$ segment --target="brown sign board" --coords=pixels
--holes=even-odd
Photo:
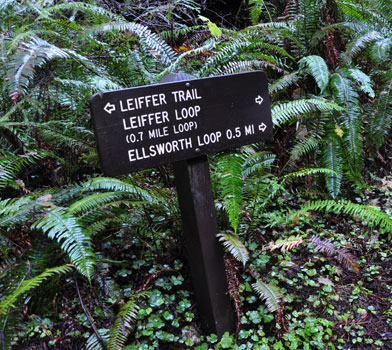
[[[207,154],[254,143],[271,138],[273,132],[267,79],[263,72],[258,71],[207,78],[195,79],[125,89],[96,94],[91,97],[90,102],[101,165],[104,173],[110,176],[123,174],[164,164],[197,157]]]

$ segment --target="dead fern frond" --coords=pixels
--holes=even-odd
[[[328,240],[322,240],[318,235],[313,235],[309,240],[308,248],[313,245],[316,250],[331,257],[335,257],[337,260],[344,268],[349,269],[358,274],[360,272],[360,268],[358,263],[355,258],[348,250],[344,248],[338,250],[333,243]]]
[[[229,258],[224,260],[226,274],[228,285],[229,294],[234,303],[234,306],[237,318],[237,323],[236,327],[238,332],[241,325],[241,321],[242,313],[240,291],[239,293],[240,282],[238,277],[239,273],[239,269],[238,264],[232,259]]]
[[[350,269],[354,272],[358,274],[360,273],[360,267],[357,261],[355,261],[355,257],[346,249],[342,248],[344,249],[341,249],[337,250],[337,259],[345,268]]]
[[[316,250],[320,252],[329,256],[333,256],[336,252],[336,249],[334,245],[328,240],[323,240],[317,235],[313,235],[309,240],[308,248],[309,247],[313,245]]]
[[[302,236],[298,235],[296,236],[291,236],[285,239],[279,239],[275,242],[272,242],[262,250],[268,250],[272,251],[280,248],[283,253],[285,252],[293,249],[299,245],[304,242],[304,238]]]

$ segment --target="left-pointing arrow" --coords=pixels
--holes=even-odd
[[[105,105],[104,109],[107,113],[111,114],[116,109],[114,104],[112,104],[109,102]]]

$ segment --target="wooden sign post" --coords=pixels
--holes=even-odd
[[[222,248],[217,239],[218,228],[208,164],[206,154],[233,148],[267,139],[272,136],[272,125],[267,80],[263,72],[250,72],[219,77],[196,79],[184,73],[171,74],[164,78],[160,84],[108,92],[92,96],[90,103],[102,169],[106,175],[114,176],[167,163],[174,163],[174,171],[183,224],[183,230],[196,298],[203,325],[207,332],[222,335],[225,331],[234,332],[234,313],[229,297],[225,272]]]

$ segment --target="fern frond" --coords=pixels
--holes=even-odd
[[[287,183],[291,181],[295,178],[301,177],[305,177],[310,175],[319,174],[323,174],[336,175],[335,171],[331,169],[327,168],[307,168],[309,169],[304,169],[299,171],[290,173],[284,176],[283,176],[281,184]]]
[[[0,202],[0,227],[11,227],[15,225],[24,222],[32,218],[30,214],[38,203],[32,195],[28,195],[26,196],[14,199],[7,199]]]
[[[4,154],[4,155],[0,153],[0,189],[1,189],[8,185],[12,185],[14,179],[17,173],[21,171],[25,167],[33,164],[38,160],[42,159],[48,156],[48,152],[38,152],[34,151],[22,155]]]
[[[21,295],[26,293],[32,289],[38,286],[47,279],[52,276],[56,274],[64,274],[70,272],[72,269],[71,265],[65,265],[61,266],[47,269],[39,275],[31,279],[23,281],[18,288],[4,298],[0,303],[0,314],[6,314],[10,308],[14,308],[17,300]]]
[[[258,293],[261,299],[265,301],[267,307],[270,312],[273,312],[279,309],[279,303],[284,295],[281,292],[278,287],[272,284],[263,282],[259,279],[258,278],[254,284],[252,284],[252,288]]]
[[[248,177],[253,174],[262,172],[262,171],[271,167],[276,157],[276,155],[270,153],[262,152],[264,151],[258,152],[254,152],[254,151],[247,155],[244,162],[243,167],[242,173],[244,177]]]
[[[262,68],[267,68],[269,67],[278,72],[283,72],[283,69],[276,64],[270,61],[270,57],[266,57],[265,60],[256,59],[252,60],[236,61],[230,62],[222,66],[222,68],[216,69],[218,73],[223,75],[228,74],[233,74],[239,72],[244,72]]]
[[[48,212],[47,212],[46,216],[40,219],[33,224],[33,228],[40,229],[45,233],[47,233],[48,237],[57,241],[61,245],[61,249],[65,251],[69,257],[72,264],[86,277],[90,280],[92,275],[95,263],[95,255],[91,247],[91,237],[87,236],[82,227],[78,223],[76,218],[66,212],[64,208],[59,207]]]
[[[317,235],[313,235],[309,240],[308,246],[314,246],[316,250],[320,252],[329,256],[335,256],[339,263],[341,263],[345,268],[350,269],[358,274],[360,272],[360,268],[358,263],[355,258],[348,250],[344,248],[338,250],[333,243],[328,240],[323,240]]]
[[[350,110],[350,111],[358,105],[358,94],[353,88],[351,81],[347,77],[347,72],[344,70],[339,70],[331,75],[330,81],[331,83],[331,87],[333,91],[333,95],[336,100],[341,106],[345,106],[346,110]]]
[[[102,25],[92,27],[87,31],[94,33],[98,33],[102,31],[119,31],[130,32],[136,35],[141,43],[156,57],[157,57],[166,65],[170,65],[177,57],[176,52],[160,38],[158,34],[154,33],[146,27],[138,23],[131,23],[121,21],[123,22],[116,22],[106,23]]]
[[[146,293],[140,293],[133,296],[121,309],[117,315],[115,322],[111,331],[109,340],[108,345],[108,350],[122,350],[124,346],[131,328],[133,322],[136,318],[138,313],[139,307],[137,303],[136,304],[137,299],[146,295]]]
[[[371,56],[376,62],[381,63],[387,60],[390,55],[390,53],[392,49],[392,37],[388,38],[386,38],[378,40],[372,45],[371,50]]]
[[[381,34],[376,31],[371,31],[350,42],[347,46],[346,50],[345,55],[344,57],[348,65],[351,64],[352,58],[358,54],[358,53],[372,42],[374,42],[383,38]]]
[[[269,86],[269,93],[272,94],[284,89],[294,84],[296,84],[298,77],[298,71],[296,71],[289,74],[285,74],[280,78],[276,80],[271,84]]]
[[[336,249],[334,245],[328,240],[323,240],[317,235],[313,235],[309,240],[309,245],[313,245],[317,252],[318,251],[329,256],[333,256],[336,252]]]
[[[272,118],[274,125],[279,126],[293,119],[297,116],[313,112],[318,110],[322,112],[329,111],[341,111],[344,109],[342,107],[332,102],[322,99],[316,99],[304,99],[287,102],[283,103],[279,103],[274,105],[271,110]]]
[[[346,268],[351,270],[358,274],[360,273],[360,267],[358,262],[356,261],[354,256],[346,249],[338,249],[336,253],[338,253],[336,257],[339,262],[340,263]]]
[[[307,135],[303,138],[298,141],[293,147],[290,153],[291,153],[290,158],[287,164],[289,168],[294,166],[296,162],[300,159],[305,155],[310,153],[318,149],[321,142],[321,138],[320,137],[316,132],[312,132]],[[317,130],[317,132],[321,132],[324,130]]]
[[[117,192],[124,192],[130,195],[134,195],[138,198],[144,200],[149,203],[154,203],[156,204],[162,201],[160,198],[151,194],[145,190],[138,187],[125,182],[118,179],[103,177],[97,177],[88,182],[84,183],[84,188],[92,191],[99,190],[105,190]]]
[[[301,209],[290,214],[290,218],[301,215],[306,212],[312,210],[317,210],[315,211],[323,210],[327,212],[340,213],[357,217],[369,224],[373,224],[379,226],[383,231],[392,232],[392,219],[385,213],[370,206],[352,203],[351,201],[345,200],[336,201],[330,200],[326,200],[324,201],[318,201],[310,202],[304,205]]]
[[[298,61],[300,71],[305,70],[309,72],[312,76],[316,82],[319,88],[321,93],[325,90],[329,82],[329,78],[330,74],[327,65],[325,61],[322,57],[315,55],[311,55],[313,56],[308,56],[304,57]]]
[[[94,332],[92,333],[88,339],[86,341],[86,349],[89,350],[104,350],[104,349],[101,343],[98,339]],[[106,342],[108,342],[109,338],[109,330],[107,329],[98,329],[98,332],[103,340]]]
[[[303,236],[298,235],[296,236],[291,236],[287,238],[283,239],[279,239],[275,242],[271,242],[270,244],[263,248],[263,250],[270,250],[272,251],[277,249],[281,249],[282,253],[293,249],[299,245],[304,242],[304,240]]]
[[[55,144],[57,146],[65,146],[77,147],[83,150],[87,149],[94,146],[93,133],[90,129],[80,126],[76,123],[69,121],[66,123],[56,120],[58,121],[48,121],[50,122],[31,124],[30,126],[46,141],[51,144]]]
[[[380,91],[376,100],[374,104],[370,107],[369,116],[369,122],[368,127],[369,133],[367,137],[368,143],[372,145],[376,150],[382,145],[384,141],[387,136],[392,125],[392,70],[390,70],[385,73],[386,84],[380,86]]]
[[[43,66],[46,62],[56,58],[60,58],[65,59],[70,57],[69,53],[60,48],[45,41],[36,36],[32,36],[28,42],[22,42],[15,54],[10,59],[7,65],[8,84],[10,85],[11,97],[15,102],[20,95],[25,93],[31,80],[33,79],[36,68]]]
[[[233,257],[245,266],[247,262],[249,259],[249,253],[243,242],[240,240],[238,235],[234,233],[227,234],[225,233],[224,233],[216,235],[219,237],[219,241],[223,243],[224,247],[233,255]]]
[[[323,149],[323,164],[326,168],[330,169],[335,173],[331,174],[326,174],[325,178],[328,191],[334,199],[339,195],[342,180],[343,172],[343,160],[341,154],[343,153],[341,149],[339,140],[338,140],[336,135],[330,133],[330,135],[325,142]]]
[[[123,17],[115,14],[99,6],[90,3],[80,2],[72,2],[70,3],[62,3],[51,6],[46,8],[42,10],[38,19],[39,20],[46,18],[50,18],[54,14],[60,14],[64,11],[68,10],[72,10],[75,16],[78,10],[83,13],[89,14],[96,18],[96,17],[100,17],[108,19],[115,21],[123,21],[124,19]]]
[[[243,189],[242,168],[244,161],[240,154],[233,151],[234,152],[227,152],[219,155],[217,168],[219,169],[221,175],[219,179],[224,204],[228,212],[230,222],[236,233],[237,232],[239,221],[239,217],[242,200]]]
[[[372,87],[372,84],[369,76],[359,69],[354,69],[350,68],[347,70],[350,77],[355,80],[355,81],[359,86],[360,90],[369,95],[369,97],[373,98],[375,97],[375,93]]]
[[[119,192],[105,192],[101,193],[97,193],[84,197],[76,202],[72,203],[68,209],[68,214],[81,214],[85,215],[91,210],[105,205],[108,203],[119,200],[122,197],[123,193]]]

